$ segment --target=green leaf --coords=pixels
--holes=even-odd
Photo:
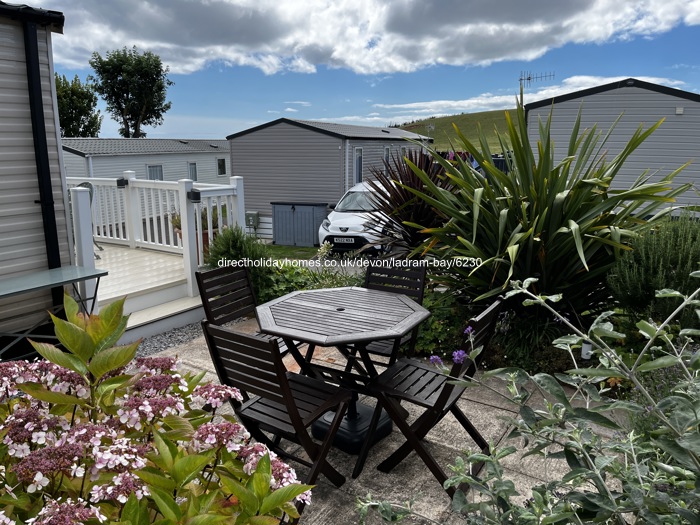
[[[173,477],[179,486],[183,486],[199,475],[204,467],[209,463],[210,459],[208,456],[200,455],[188,455],[175,460],[171,473]]]
[[[229,516],[216,515],[210,514],[204,515],[198,515],[193,517],[188,520],[188,525],[215,525],[221,523],[225,523],[230,522],[232,518]],[[274,525],[279,524],[279,520],[275,518]],[[254,523],[249,520],[253,518],[249,518],[248,523]]]
[[[269,516],[251,516],[248,520],[249,525],[277,525],[280,523],[279,519]]]
[[[643,372],[665,368],[671,367],[680,363],[680,359],[675,356],[664,356],[657,359],[643,363],[638,366],[634,370],[638,372]]]
[[[579,368],[575,369],[567,370],[567,373],[589,377],[614,378],[624,378],[625,376],[619,371],[614,369],[602,368]]]
[[[575,416],[580,419],[583,419],[596,424],[603,427],[613,429],[618,429],[620,428],[618,424],[608,418],[597,412],[586,409],[582,407],[575,407],[574,412]]]
[[[74,405],[82,406],[86,404],[86,400],[82,399],[66,394],[50,391],[40,384],[31,382],[16,385],[18,388],[32,397],[38,400],[53,404]]]
[[[571,408],[568,398],[561,385],[555,378],[550,375],[542,373],[540,373],[533,376],[532,378],[537,385],[555,398],[559,402],[569,409]]]
[[[663,289],[661,290],[657,290],[655,294],[655,298],[671,298],[675,297],[684,299],[686,297],[681,293],[671,289]]]
[[[70,352],[78,357],[84,364],[94,355],[95,348],[94,342],[87,332],[78,326],[63,320],[51,314],[54,326],[56,336],[63,346]]]
[[[76,356],[65,352],[53,345],[45,343],[40,343],[30,340],[32,346],[44,359],[64,368],[71,370],[79,374],[84,378],[87,376],[87,369],[84,363]]]
[[[260,506],[260,502],[253,491],[249,490],[238,481],[223,475],[220,480],[225,489],[237,497],[244,511],[249,514],[252,515],[256,514]]]
[[[102,350],[93,357],[88,366],[90,372],[97,380],[106,374],[127,364],[135,357],[139,342],[136,342],[129,345],[114,347]]]
[[[155,486],[171,493],[178,486],[173,479],[164,476],[161,470],[151,467],[144,467],[144,468],[134,471],[134,474],[151,486]]]
[[[679,445],[695,454],[700,456],[700,433],[696,432],[686,433],[677,441]]]
[[[168,415],[163,418],[163,423],[172,430],[166,432],[166,436],[170,439],[177,440],[189,440],[195,432],[194,426],[189,420],[177,415]]]
[[[637,323],[636,325],[639,330],[647,339],[651,339],[655,337],[657,333],[657,328],[646,321],[642,320]]]
[[[272,510],[282,506],[284,503],[289,502],[301,494],[313,488],[313,485],[293,484],[292,484],[276,489],[276,490],[264,498],[259,509],[260,514],[269,514]]]
[[[700,335],[700,330],[696,329],[692,329],[688,328],[689,329],[682,329],[679,333],[679,335],[687,337],[699,337]]]
[[[153,435],[154,443],[158,452],[158,454],[162,461],[166,470],[171,471],[174,463],[174,458],[177,453],[177,447],[171,442],[167,441],[160,436],[156,431]]]
[[[179,523],[182,516],[182,512],[171,494],[157,487],[150,487],[151,493],[151,497],[155,502],[160,512],[166,519],[174,521],[175,523]]]

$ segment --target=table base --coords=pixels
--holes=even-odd
[[[341,422],[340,426],[333,443],[335,447],[349,454],[358,454],[367,439],[374,408],[357,402],[356,407],[356,415],[352,417],[346,415]],[[370,438],[372,445],[390,434],[392,430],[392,421],[386,412],[382,410],[375,432]],[[331,411],[325,414],[312,425],[312,434],[317,439],[323,439],[333,420],[335,413]]]

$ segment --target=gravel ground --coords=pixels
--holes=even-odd
[[[141,357],[145,357],[159,352],[191,341],[203,335],[200,321],[191,324],[152,336],[144,339],[141,343],[137,351],[137,356]],[[233,321],[225,326],[231,326],[243,320]]]
[[[186,343],[193,340],[202,335],[202,329],[201,324],[197,322],[146,338],[142,341],[137,351],[138,357],[145,357],[154,354],[172,347]]]

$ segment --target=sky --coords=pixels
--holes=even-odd
[[[84,81],[92,72],[88,62],[92,54],[133,47],[160,55],[174,85],[168,88],[167,98],[172,104],[161,126],[144,128],[149,138],[190,138],[217,139],[282,117],[374,126],[394,125],[435,116],[514,108],[522,77],[526,103],[631,77],[700,94],[700,0],[39,0],[31,6],[64,12],[64,32],[53,36],[54,70],[70,79],[77,75]],[[118,125],[99,103],[104,117],[99,137],[118,137]]]

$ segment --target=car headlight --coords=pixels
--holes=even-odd
[[[321,226],[325,231],[329,231],[330,222],[328,219],[324,219],[321,225]]]

